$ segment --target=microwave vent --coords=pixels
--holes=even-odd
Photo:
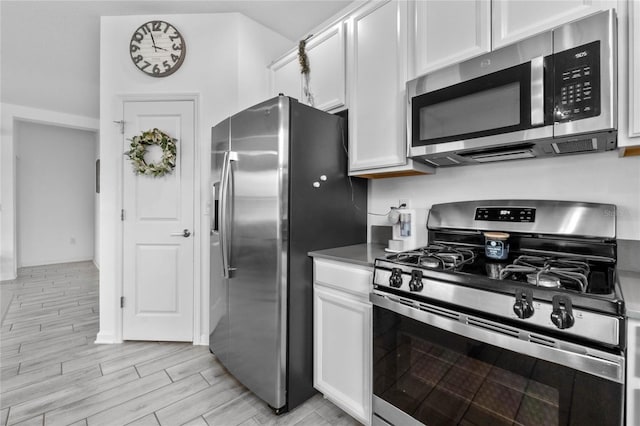
[[[564,142],[556,142],[552,144],[554,151],[558,154],[568,154],[584,152],[597,151],[597,138],[590,138],[588,139],[573,140]]]
[[[439,167],[460,165],[461,163],[457,160],[448,156],[444,157],[432,158],[425,158],[425,161],[432,164],[433,165]]]
[[[502,161],[517,159],[530,158],[534,158],[535,156],[534,152],[530,149],[507,149],[500,151],[495,151],[483,153],[461,154],[462,155],[478,162],[483,163],[485,162]]]

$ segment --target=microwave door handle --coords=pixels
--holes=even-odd
[[[545,99],[544,94],[544,57],[541,56],[531,59],[531,126],[538,126],[544,124],[544,103]]]

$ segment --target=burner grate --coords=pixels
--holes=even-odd
[[[521,274],[526,276],[526,281],[530,284],[542,287],[552,287],[578,290],[582,293],[587,292],[588,285],[588,281],[591,271],[588,263],[579,259],[522,255],[515,259],[512,264],[506,266],[500,273],[500,279],[506,279],[513,275]]]
[[[462,266],[473,262],[477,256],[475,251],[469,248],[456,246],[452,246],[432,244],[425,247],[406,252],[400,253],[395,257],[395,260],[406,264],[422,266],[429,269],[448,270],[460,270]]]

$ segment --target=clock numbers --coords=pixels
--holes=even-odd
[[[133,62],[138,69],[151,76],[156,77],[162,77],[170,75],[174,72],[181,66],[185,56],[185,48],[184,39],[175,27],[164,21],[150,21],[140,26],[133,34],[130,43],[130,55]]]

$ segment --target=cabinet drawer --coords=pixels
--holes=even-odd
[[[323,285],[339,289],[354,294],[362,296],[367,298],[372,288],[372,267],[369,267],[342,262],[323,259],[314,259],[314,282]]]

